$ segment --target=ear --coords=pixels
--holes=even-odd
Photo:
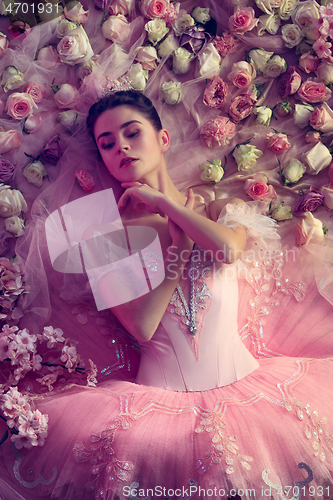
[[[168,132],[166,129],[162,129],[159,133],[160,139],[160,143],[162,150],[163,153],[169,148],[170,144],[170,137]]]

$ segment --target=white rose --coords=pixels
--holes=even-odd
[[[143,46],[137,48],[137,53],[136,51],[135,59],[136,61],[141,63],[143,68],[143,69],[150,70],[154,70],[156,67],[156,61],[158,58],[156,49],[152,46]]]
[[[298,25],[301,29],[305,27],[310,24],[313,19],[319,19],[320,17],[319,10],[319,6],[317,2],[313,0],[307,0],[299,3],[296,9],[291,17],[293,22]]]
[[[183,15],[175,20],[172,24],[173,29],[176,35],[176,36],[180,36],[187,28],[194,25],[195,23],[194,19],[188,14],[183,14]]]
[[[31,115],[25,119],[23,127],[23,131],[28,134],[34,133],[36,132],[41,128],[42,124],[42,116],[37,116]]]
[[[310,116],[313,111],[314,111],[314,107],[310,105],[305,105],[297,104],[295,105],[294,116],[293,114],[295,125],[296,125],[300,128],[304,128],[309,125]]]
[[[306,166],[296,158],[291,158],[286,164],[283,168],[282,170],[282,174],[284,179],[284,185],[291,184],[298,182],[306,171]]]
[[[197,23],[199,23],[204,24],[210,20],[209,10],[211,9],[207,8],[195,7],[192,12],[192,16]]]
[[[200,176],[200,179],[206,182],[208,181],[214,183],[219,182],[222,178],[224,174],[224,171],[221,165],[221,160],[219,159],[215,159],[210,162],[206,162],[204,163],[199,165],[199,168],[202,172]]]
[[[30,163],[24,168],[23,173],[24,177],[28,180],[29,183],[33,184],[38,187],[41,187],[43,183],[43,178],[47,176],[48,175],[43,163],[41,161],[37,160]]]
[[[248,54],[254,66],[257,71],[261,71],[267,63],[269,59],[273,56],[274,52],[268,52],[262,49],[251,49]]]
[[[145,89],[147,80],[148,78],[148,71],[143,69],[142,65],[139,63],[135,64],[132,64],[132,65],[129,70],[125,75],[129,81],[132,88],[139,91],[143,91]]]
[[[263,35],[266,30],[269,34],[275,35],[276,34],[280,26],[280,18],[275,14],[266,14],[259,17],[258,28],[258,35],[261,36]]]
[[[112,15],[122,14],[122,15],[126,16],[130,15],[132,11],[134,6],[135,0],[113,0],[110,5],[109,10]]]
[[[84,24],[87,19],[89,11],[85,11],[82,4],[79,1],[75,0],[67,3],[64,9],[64,13],[65,17],[71,21],[72,21],[79,24]]]
[[[79,63],[83,63],[89,60],[94,54],[91,47],[88,36],[82,26],[79,26],[68,33],[62,38],[58,44],[57,49],[60,59],[63,62],[70,65],[74,65]]]
[[[299,0],[284,0],[280,6],[278,10],[278,14],[281,19],[284,20],[288,20],[295,10]]]
[[[332,161],[332,157],[328,149],[325,145],[320,142],[318,142],[315,146],[308,151],[302,155],[302,160],[306,163],[307,169],[307,173],[314,175],[318,174],[322,170],[328,166],[329,166]]]
[[[17,238],[23,234],[25,225],[25,220],[17,216],[13,216],[5,219],[5,229],[10,232],[14,234]]]
[[[263,152],[255,147],[254,145],[246,144],[243,144],[236,146],[233,152],[233,156],[236,162],[239,171],[247,170],[255,166],[258,158],[262,156]]]
[[[324,196],[324,203],[325,207],[329,210],[333,210],[333,189],[331,185],[323,185],[321,189],[322,193]]]
[[[293,218],[292,212],[291,211],[291,207],[287,205],[283,205],[281,202],[281,204],[277,206],[272,208],[270,212],[270,215],[274,220],[279,221],[287,220]]]
[[[170,34],[164,41],[159,44],[157,49],[159,57],[164,58],[164,57],[168,57],[179,47],[178,40],[173,34]]]
[[[286,61],[282,57],[278,55],[274,55],[271,59],[268,60],[266,64],[261,70],[264,75],[268,77],[275,78],[276,78],[287,70],[287,65]]]
[[[71,30],[76,29],[77,25],[73,22],[70,21],[66,19],[61,19],[57,25],[56,28],[57,37],[60,38],[61,38],[68,34],[68,32],[73,31]]]
[[[170,105],[176,105],[180,102],[182,97],[181,90],[181,82],[169,81],[162,84],[161,91],[163,101],[167,104]]]
[[[311,241],[312,243],[319,244],[324,242],[325,236],[323,230],[323,225],[320,220],[315,218],[311,212],[305,212],[301,223],[296,226],[296,241],[298,245],[307,245]]]
[[[255,1],[257,5],[261,10],[267,14],[271,14],[275,11],[274,10],[279,8],[283,2],[283,0],[255,0]]]
[[[302,41],[303,37],[301,30],[296,24],[285,24],[282,28],[281,30],[282,38],[284,41],[286,47],[288,48],[292,48],[296,46]]]
[[[119,14],[116,16],[111,16],[104,22],[102,26],[102,30],[103,36],[107,39],[118,43],[122,43],[128,39],[130,35],[131,30],[130,25],[127,20],[123,15]]]
[[[62,109],[65,108],[74,108],[78,104],[79,98],[79,94],[76,88],[69,84],[65,83],[56,87],[57,91],[54,95],[54,99],[58,107]]]
[[[2,76],[1,84],[3,87],[4,92],[8,92],[9,90],[13,90],[18,88],[21,87],[24,81],[24,74],[19,71],[16,67],[12,66],[6,66]]]
[[[28,208],[27,204],[21,192],[17,190],[13,189],[9,186],[2,183],[0,185],[0,216],[4,218],[11,217],[15,215],[18,215],[22,212],[27,212]]]
[[[256,120],[256,124],[260,125],[269,126],[272,114],[272,111],[270,107],[266,106],[260,106],[254,108],[253,111],[257,116]]]
[[[64,127],[68,132],[72,133],[78,125],[80,122],[79,115],[77,111],[73,110],[62,111],[58,116],[58,120]]]
[[[156,18],[146,23],[145,28],[148,34],[148,38],[150,42],[151,42],[155,45],[157,43],[169,32],[169,30],[166,26],[166,24],[165,20]]]
[[[212,43],[206,45],[204,50],[199,52],[198,57],[199,66],[198,77],[202,76],[206,78],[211,79],[219,74],[220,70],[221,58],[215,47]]]
[[[333,64],[330,60],[325,58],[320,64],[315,72],[319,79],[326,85],[333,83]]]
[[[176,49],[173,54],[173,69],[174,73],[178,74],[182,74],[187,73],[190,69],[190,65],[192,54],[192,53],[182,47],[181,47],[177,49]]]

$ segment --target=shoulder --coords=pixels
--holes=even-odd
[[[211,202],[209,206],[209,211],[210,217],[213,221],[217,221],[222,210],[227,204],[231,204],[236,205],[245,203],[244,200],[234,197],[236,198],[230,198],[218,199]]]

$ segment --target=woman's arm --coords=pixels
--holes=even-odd
[[[239,226],[234,229],[224,226],[193,211],[160,192],[146,185],[136,185],[127,189],[120,199],[119,206],[124,206],[129,196],[137,207],[141,206],[148,210],[166,215],[176,224],[197,244],[204,250],[211,252],[213,258],[221,260],[221,250],[223,253],[223,261],[227,263],[232,263],[238,259],[246,244],[246,231],[244,227]],[[218,208],[219,204],[225,205],[227,200],[220,200],[215,207],[215,212]],[[242,203],[242,200],[234,197],[233,202]],[[194,198],[193,190],[189,190],[189,196]]]

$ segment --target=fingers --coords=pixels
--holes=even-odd
[[[185,207],[191,209],[189,210],[193,210],[195,202],[195,195],[192,189],[190,188],[189,187],[188,192],[187,199],[185,205]]]

